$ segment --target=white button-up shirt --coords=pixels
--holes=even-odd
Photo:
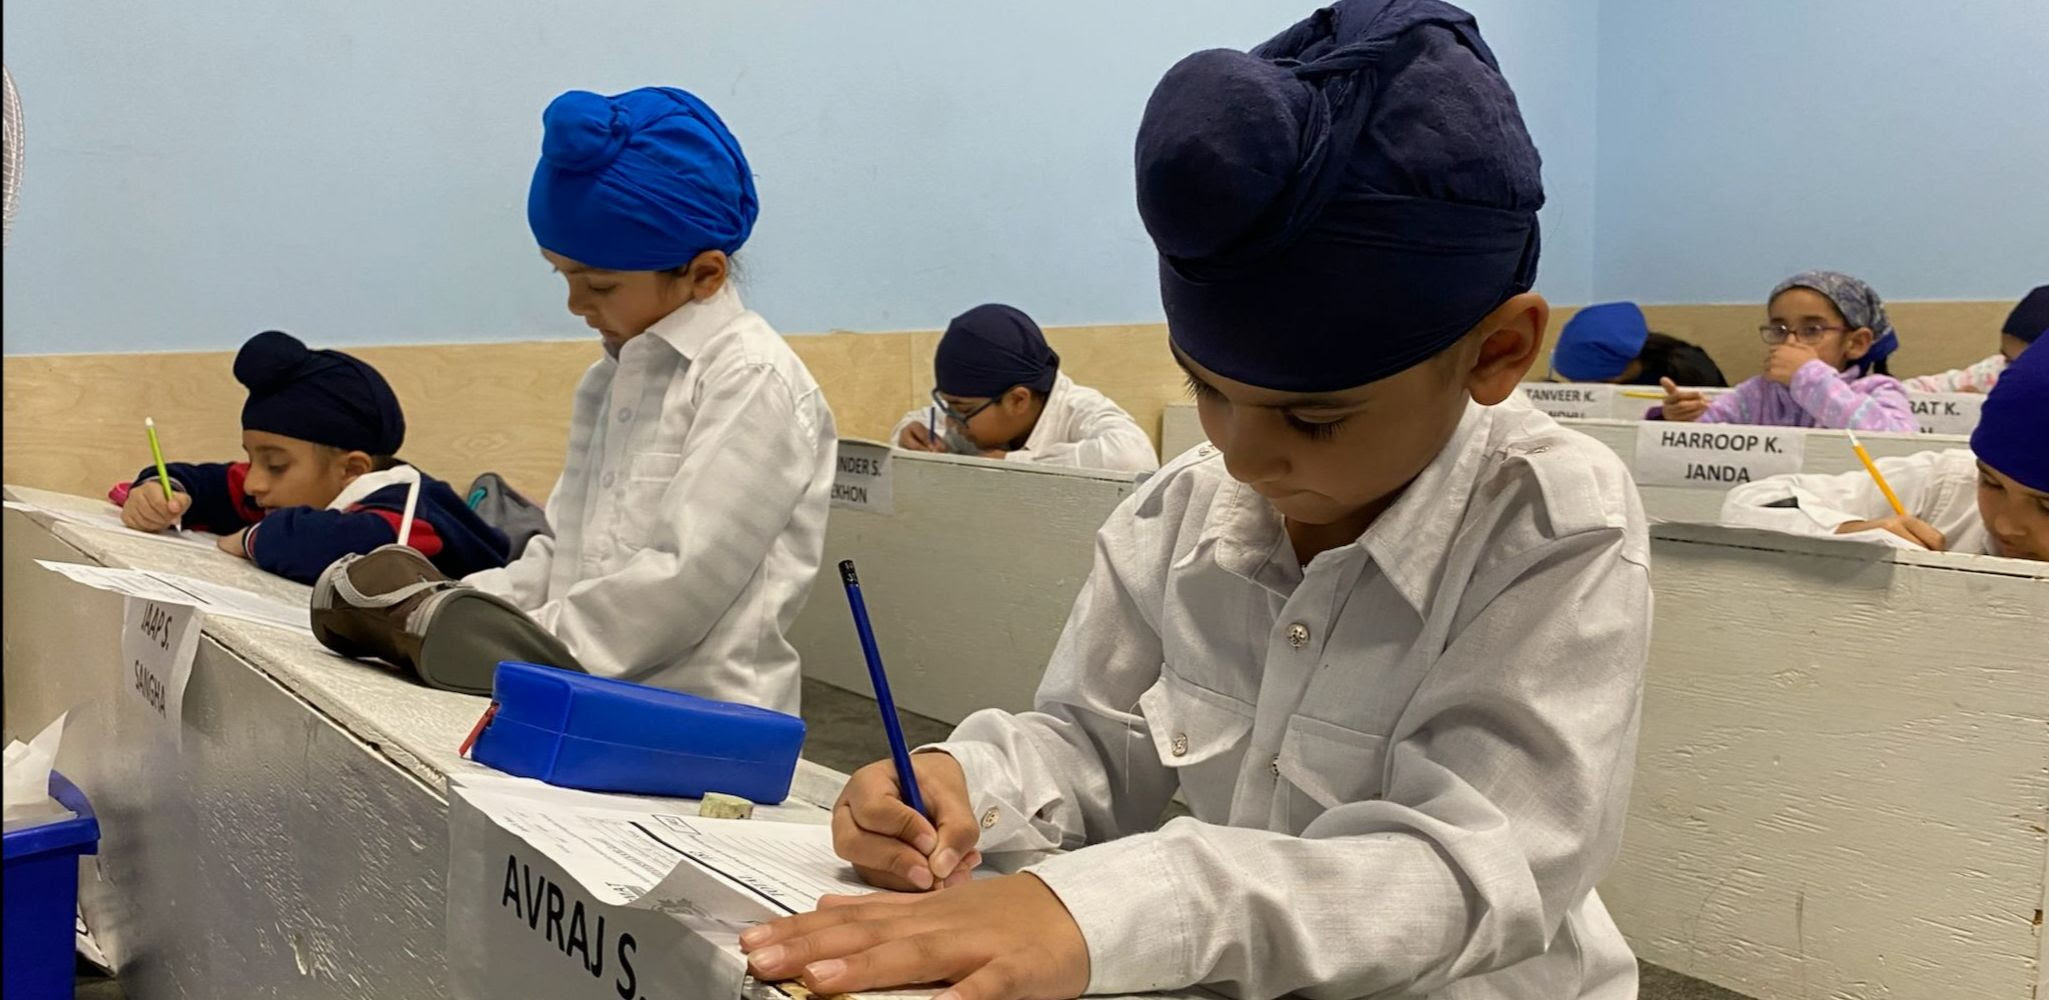
[[[962,762],[987,853],[1085,847],[1032,865],[1079,923],[1091,954],[1091,992],[1125,992],[1206,983],[1241,996],[1505,998],[1634,998],[1634,959],[1593,890],[1618,850],[1632,770],[1651,610],[1645,518],[1628,471],[1610,450],[1516,400],[1488,409],[1473,404],[1446,448],[1359,540],[1299,564],[1278,512],[1228,474],[1213,447],[1181,456],[1116,511],[1099,534],[1097,559],[1050,664],[1032,713],[977,712],[942,747]],[[1176,790],[1193,813],[1150,833]]]
[[[1895,513],[1870,475],[1862,470],[1843,474],[1791,474],[1770,477],[1735,488],[1726,495],[1721,519],[1727,524],[1809,536],[1836,536],[1836,528],[1851,521],[1882,520]],[[1975,454],[1961,448],[1875,459],[1875,463],[1908,512],[1943,534],[1948,551],[1976,554],[1999,554],[1977,508],[1977,482],[1980,475]],[[1903,548],[1921,549],[1916,543],[1881,528],[1839,536],[1881,542]]]
[[[685,305],[589,368],[577,391],[565,468],[546,506],[555,538],[536,537],[511,566],[472,575],[466,581],[513,601],[562,640],[590,672],[795,713],[799,706],[799,658],[785,636],[819,571],[836,453],[836,428],[818,385],[787,343],[728,286],[709,299]]]
[[[1076,383],[1064,373],[1058,375],[1038,420],[1021,449],[1006,453],[1007,461],[1137,473],[1155,471],[1160,464],[1154,443],[1127,412],[1099,391]],[[936,416],[929,408],[912,411],[891,431],[890,441],[894,445],[909,426],[931,420]]]

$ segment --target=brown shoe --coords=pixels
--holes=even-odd
[[[338,654],[354,658],[376,658],[410,671],[430,687],[474,694],[490,695],[496,667],[501,661],[514,660],[585,672],[564,645],[509,602],[448,578],[415,549],[391,543],[366,554],[345,556],[328,567],[315,583],[311,601],[312,629],[321,643]]]

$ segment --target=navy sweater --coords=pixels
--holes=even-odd
[[[167,464],[173,487],[187,494],[192,504],[182,519],[185,526],[224,535],[246,530],[244,544],[251,560],[262,569],[304,583],[312,583],[326,567],[343,555],[366,553],[396,540],[410,484],[398,483],[377,489],[343,511],[305,507],[267,509],[256,506],[243,489],[249,463]],[[505,534],[482,520],[449,485],[423,473],[415,520],[408,542],[452,578],[506,565],[511,553]],[[137,474],[135,489],[156,479],[154,465]]]

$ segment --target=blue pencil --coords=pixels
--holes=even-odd
[[[903,730],[896,711],[853,561],[847,560],[838,564],[890,746],[891,754],[906,801],[915,811],[930,818],[916,780]]]

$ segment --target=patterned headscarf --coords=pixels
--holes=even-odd
[[[1868,372],[1897,349],[1899,341],[1896,331],[1887,315],[1881,297],[1864,281],[1841,272],[1816,270],[1801,272],[1779,283],[1773,290],[1768,301],[1793,288],[1807,288],[1829,299],[1851,328],[1870,328],[1874,340],[1866,354],[1852,363],[1861,371]]]

